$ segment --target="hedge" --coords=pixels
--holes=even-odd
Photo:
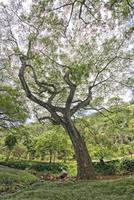
[[[67,170],[68,168],[67,164],[61,163],[50,163],[33,161],[19,160],[10,160],[8,161],[0,161],[0,165],[8,166],[9,167],[23,170],[28,169],[37,171],[46,173],[49,172],[50,172],[54,174],[62,172],[61,171],[61,167],[62,167]],[[134,159],[127,159],[123,160],[114,160],[102,163],[98,162],[94,162],[93,164],[95,168],[96,173],[99,174],[108,175],[121,174],[125,173],[134,172]]]
[[[48,163],[42,162],[32,161],[18,160],[20,161],[16,160],[18,161],[14,160],[10,160],[8,161],[0,161],[0,165],[8,166],[9,167],[23,170],[27,169],[34,170],[41,172],[46,172],[57,173],[61,172],[61,167],[64,167],[62,168],[67,169],[67,166],[65,164],[61,163]]]

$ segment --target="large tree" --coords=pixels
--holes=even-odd
[[[20,65],[19,72],[19,78],[27,97],[32,101],[44,109],[40,112],[42,120],[49,120],[55,124],[60,124],[67,132],[73,144],[77,162],[77,177],[80,179],[95,179],[95,174],[91,159],[84,141],[79,131],[74,122],[73,117],[77,115],[79,111],[88,107],[92,108],[91,101],[97,96],[102,97],[108,93],[107,98],[119,87],[119,81],[122,77],[125,78],[123,71],[125,68],[130,66],[131,56],[127,50],[125,45],[129,45],[128,38],[131,34],[132,30],[124,28],[126,22],[119,24],[113,19],[108,6],[102,1],[97,1],[96,3],[84,1],[46,1],[42,0],[40,1],[33,1],[30,6],[26,5],[24,1],[18,1],[14,2],[9,6],[2,6],[2,22],[1,24],[3,47],[2,51],[9,62],[12,69],[17,72],[17,66]],[[26,6],[29,8],[25,11]]]

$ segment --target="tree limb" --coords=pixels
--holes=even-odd
[[[63,119],[56,113],[59,112],[63,113],[64,109],[61,107],[57,107],[49,104],[45,102],[38,98],[34,95],[33,94],[30,89],[27,83],[26,82],[24,75],[25,70],[27,66],[26,61],[24,57],[20,57],[20,58],[22,65],[19,71],[19,78],[21,82],[23,88],[26,94],[26,95],[30,100],[43,107],[50,112],[52,116],[57,122],[61,124],[62,123],[64,123]]]
[[[69,93],[68,98],[67,96],[66,106],[66,110],[69,111],[74,97],[76,89],[76,85],[71,81],[69,77],[70,75],[69,71],[67,72],[66,73],[64,77],[64,80],[67,84],[68,85],[70,90]]]
[[[90,85],[88,94],[87,98],[79,103],[71,109],[71,116],[76,113],[79,109],[86,107],[88,104],[89,106],[90,101],[91,103],[92,97],[92,92],[91,91],[92,87]]]

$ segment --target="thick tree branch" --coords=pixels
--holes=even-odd
[[[90,85],[88,94],[87,98],[79,103],[71,109],[71,116],[76,113],[76,112],[82,108],[87,107],[85,106],[89,105],[90,101],[91,103],[92,97],[92,92],[91,91],[92,87]]]
[[[63,113],[64,109],[60,107],[53,106],[45,102],[38,98],[34,95],[33,94],[30,89],[27,83],[26,82],[24,75],[26,67],[27,67],[26,61],[24,57],[20,57],[20,58],[22,65],[19,71],[19,78],[21,82],[23,88],[26,94],[26,95],[30,100],[43,107],[50,112],[52,116],[57,122],[61,124],[64,123],[63,119],[56,113],[59,112]]]
[[[33,74],[35,83],[39,86],[39,87],[44,89],[44,92],[46,92],[46,91],[51,94],[56,90],[56,87],[52,84],[47,84],[49,83],[42,81],[41,83],[37,78],[37,76],[33,67],[31,66],[33,65],[27,64],[26,63],[26,67],[28,67],[32,69]]]
[[[60,123],[59,123],[51,117],[47,116],[43,117],[38,118],[38,121],[41,122],[48,120],[53,124],[56,125],[60,125]]]
[[[96,18],[91,9],[84,1],[84,5],[86,9],[87,7],[87,9],[90,14],[95,20],[99,22],[100,21],[102,20]],[[90,1],[90,3],[92,6],[93,7],[92,3]]]
[[[36,85],[40,87],[38,88],[43,88],[43,89],[40,93],[40,94],[46,92],[47,92],[51,95],[50,96],[48,99],[47,104],[51,106],[50,107],[54,109],[59,112],[63,112],[63,108],[54,106],[52,105],[52,101],[53,101],[57,94],[59,94],[60,91],[57,91],[57,89],[54,84],[51,83],[51,84],[44,81],[40,82],[38,79],[34,69],[32,66],[33,65],[27,64],[25,64],[25,68],[28,67],[32,69],[33,74],[35,83],[38,84]]]
[[[60,125],[59,124],[56,120],[51,117],[53,116],[48,116],[40,117],[39,118],[38,113],[34,108],[35,115],[38,121],[41,123],[44,121],[49,120],[52,124],[56,125]]]
[[[69,111],[74,97],[76,89],[76,85],[71,81],[69,77],[70,75],[69,71],[68,73],[67,71],[64,77],[64,80],[67,84],[69,87],[69,91],[70,89],[69,93],[66,103],[66,110]]]
[[[29,86],[28,86],[24,77],[24,73],[27,66],[26,62],[24,57],[20,57],[20,58],[22,65],[19,71],[19,78],[21,82],[23,88],[26,93],[27,97],[32,100],[32,101],[37,103],[41,106],[42,106],[48,110],[50,111],[50,107],[47,105],[48,104],[44,102],[39,99],[32,94],[29,88]]]
[[[128,5],[131,9],[134,9],[134,6],[129,2],[131,1],[127,0],[126,1]]]
[[[83,6],[85,6],[85,0],[84,0],[81,2],[80,3],[79,15],[79,19],[81,19],[84,23],[84,24],[88,25],[86,24],[90,24],[84,20],[82,16]]]
[[[112,1],[112,3],[110,5],[110,9],[112,9],[117,2],[118,4],[118,0],[116,0]]]

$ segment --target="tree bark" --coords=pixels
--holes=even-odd
[[[89,154],[85,143],[78,130],[75,126],[73,121],[70,119],[66,119],[66,123],[65,127],[66,131],[70,137],[71,140],[74,148],[77,164],[77,179],[82,180],[91,180],[95,179],[95,171]]]

